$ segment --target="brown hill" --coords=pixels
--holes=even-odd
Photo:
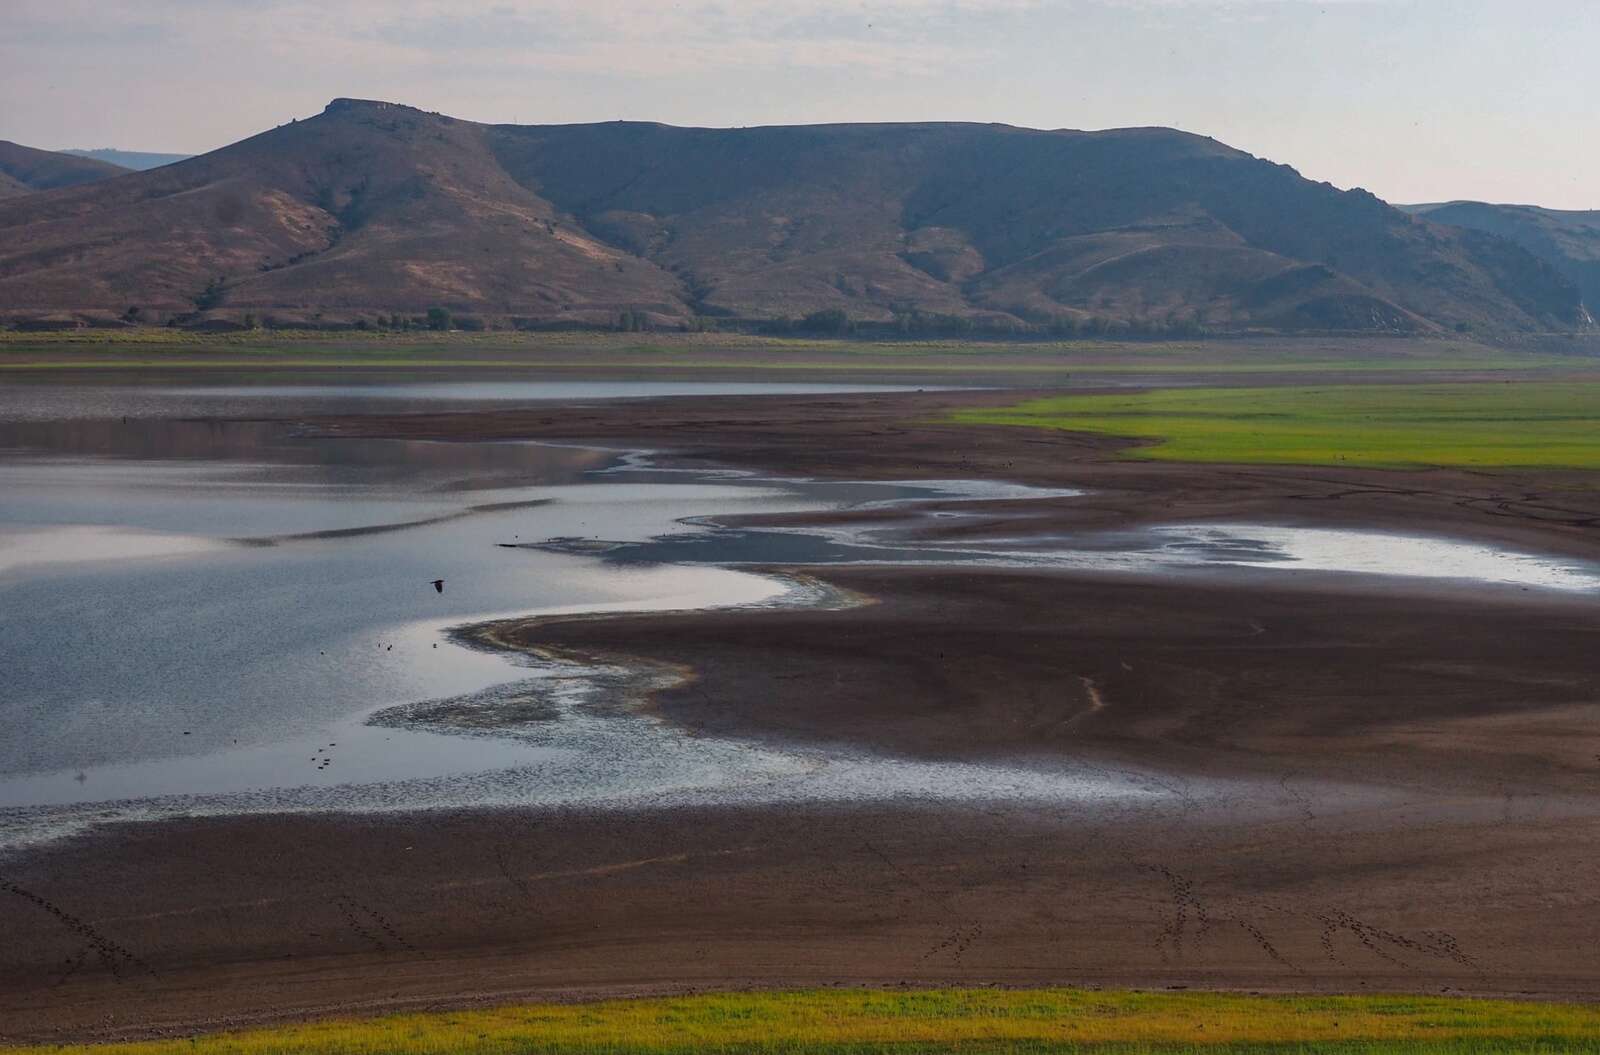
[[[1402,206],[1406,211],[1434,222],[1485,231],[1514,241],[1570,279],[1579,289],[1591,314],[1600,313],[1600,211],[1562,211],[1522,205],[1505,205],[1468,201],[1457,201],[1440,204]]]
[[[567,126],[485,126],[385,103],[336,100],[323,113],[190,160],[103,184],[0,202],[0,307],[9,313],[116,313],[131,305],[180,318],[241,315],[329,321],[423,312],[432,305],[520,323],[610,325],[626,312],[677,325],[703,314],[761,320],[837,309],[856,319],[884,321],[932,314],[1006,323],[1399,331],[1459,325],[1524,330],[1576,328],[1587,320],[1573,286],[1523,249],[1495,236],[1414,219],[1361,191],[1342,192],[1199,136],[1159,128],[1080,133],[968,124],[848,125],[711,130],[625,122]]]
[[[100,160],[28,147],[0,139],[0,199],[99,181],[131,171],[120,166]]]

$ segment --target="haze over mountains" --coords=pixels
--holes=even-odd
[[[0,198],[7,198],[94,182],[126,173],[127,169],[104,161],[27,147],[0,139]]]
[[[1341,191],[1204,137],[1158,127],[1085,133],[950,123],[701,129],[626,122],[559,126],[481,125],[382,102],[335,100],[323,113],[190,160],[115,179],[0,200],[0,315],[110,320],[127,315],[181,323],[378,324],[438,307],[503,325],[691,325],[702,316],[754,321],[822,314],[884,324],[1086,329],[1407,332],[1436,330],[1561,331],[1593,325],[1576,284],[1545,259],[1488,230],[1409,215],[1362,191]]]
[[[62,153],[99,160],[127,169],[141,171],[174,163],[187,159],[193,155],[186,154],[131,151],[112,148],[98,148],[96,149],[70,149],[62,151]]]
[[[1594,308],[1600,305],[1600,211],[1563,211],[1524,205],[1501,205],[1467,201],[1401,207],[1407,211],[1433,221],[1490,232],[1512,240],[1550,264],[1578,287],[1586,305]]]

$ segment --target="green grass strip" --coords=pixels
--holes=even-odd
[[[1167,389],[1131,393],[1050,397],[1013,406],[959,411],[954,419],[964,423],[1011,425],[1105,434],[1153,441],[1125,452],[1127,457],[1192,462],[1345,465],[1390,468],[1429,466],[1478,467],[1600,468],[1600,383],[1519,382],[1513,383],[1354,385],[1304,387]]]
[[[919,991],[823,990],[722,994],[561,1005],[520,1005],[493,1009],[339,1020],[181,1039],[82,1047],[0,1048],[0,1053],[81,1052],[102,1055],[288,1055],[507,1055],[526,1052],[660,1055],[698,1053],[1046,1053],[1195,1053],[1296,1052],[1431,1055],[1450,1053],[1600,1052],[1600,1008],[1589,1005],[1387,996],[1270,997],[1230,994],[968,989]]]

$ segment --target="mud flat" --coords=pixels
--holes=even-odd
[[[734,466],[770,474],[839,479],[994,479],[1091,493],[1035,508],[1038,530],[1109,530],[1181,522],[1285,523],[1453,536],[1592,559],[1600,555],[1600,484],[1592,472],[1573,470],[1374,469],[1293,465],[1212,465],[1127,460],[1117,455],[1138,441],[1103,435],[948,423],[958,411],[1010,405],[1057,389],[917,392],[762,399],[711,397],[557,409],[534,406],[472,412],[310,419],[306,427],[328,435],[448,440],[538,439],[668,451],[679,464]],[[982,517],[940,526],[943,539],[991,529]],[[841,518],[855,524],[871,519],[868,510]]]
[[[935,567],[805,567],[804,573],[872,604],[500,622],[492,633],[504,646],[666,674],[641,695],[649,717],[680,736],[815,759],[819,787],[863,757],[938,769],[944,789],[902,782],[888,792],[649,803],[197,818],[104,827],[0,860],[8,913],[0,958],[0,1027],[8,1038],[125,1036],[345,1011],[741,986],[919,982],[1121,984],[1279,990],[1438,991],[1592,998],[1600,991],[1595,861],[1600,859],[1600,627],[1593,590],[1545,584],[1253,568],[1222,575],[945,563]],[[327,434],[444,440],[537,439],[653,447],[683,467],[719,465],[834,479],[998,479],[1087,494],[931,503],[915,518],[894,507],[740,518],[729,526],[874,532],[920,545],[1049,548],[1053,539],[1187,524],[1309,526],[1464,540],[1586,567],[1599,556],[1600,494],[1583,474],[1360,471],[1122,463],[1111,440],[936,423],[950,408],[1001,397],[989,392],[683,400],[307,422]],[[483,700],[406,719],[449,724],[538,724],[538,704]],[[1039,775],[1117,792],[1044,797],[1026,792]],[[1013,775],[963,796],[952,785]]]

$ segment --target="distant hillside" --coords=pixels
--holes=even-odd
[[[1458,200],[1450,203],[1402,206],[1407,211],[1435,222],[1490,232],[1512,240],[1547,262],[1577,285],[1591,314],[1600,314],[1600,211],[1561,211],[1521,205],[1500,205]]]
[[[12,142],[0,140],[0,198],[14,197],[41,191],[90,183],[126,173],[127,169],[107,162],[27,147]]]
[[[846,318],[912,327],[966,324],[1066,329],[1404,331],[1454,328],[1521,331],[1577,328],[1589,322],[1573,285],[1524,249],[1491,234],[1414,219],[1362,191],[1343,192],[1206,138],[1162,128],[1081,133],[971,124],[846,125],[712,130],[634,123],[528,127],[479,125],[388,103],[336,100],[318,117],[285,125],[215,152],[97,186],[0,202],[0,308],[13,316],[52,312],[104,317],[137,305],[147,317],[368,323],[435,307],[516,325],[690,325],[697,316],[759,320],[816,315],[813,325]]]
[[[62,151],[62,153],[99,160],[131,170],[142,171],[175,163],[187,159],[193,155],[183,154],[128,151],[110,148],[98,149],[71,149]]]

